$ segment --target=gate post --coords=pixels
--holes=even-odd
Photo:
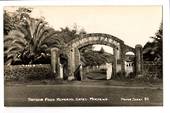
[[[113,57],[112,70],[112,79],[116,76],[117,70],[117,49],[115,48],[113,48],[113,55],[114,53]]]
[[[55,77],[55,79],[60,79],[61,75],[60,74],[60,60],[59,56],[60,52],[59,54],[59,49],[57,48],[52,48],[51,51],[51,63],[52,73]]]
[[[143,60],[142,49],[142,45],[139,44],[135,46],[135,50],[136,54],[134,55],[136,55],[135,60],[135,67],[136,77],[140,78],[141,77],[143,76]]]
[[[75,48],[72,47],[68,48],[68,52],[67,50],[68,56],[68,72],[69,70],[68,74],[69,72],[68,76],[68,80],[74,80],[75,79],[74,76],[75,63],[74,58],[74,49]]]
[[[73,46],[69,52],[70,56],[69,54],[69,69],[70,73],[69,71],[70,74],[68,78],[70,80],[74,80],[75,78],[74,73],[79,65],[80,65],[80,54],[78,48],[75,47],[75,49]]]

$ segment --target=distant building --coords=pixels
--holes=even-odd
[[[134,68],[135,68],[134,64],[134,60],[135,56],[133,55],[126,55],[125,58],[125,68],[126,76],[130,75],[129,74],[129,73],[134,72]]]

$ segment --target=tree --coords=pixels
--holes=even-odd
[[[86,32],[83,28],[79,28],[77,24],[75,23],[74,22],[73,28],[66,27],[64,28],[60,28],[60,32],[59,30],[58,33],[59,37],[63,38],[65,43],[67,43],[76,38],[81,36],[82,35],[86,34]]]
[[[31,11],[32,13],[32,8],[19,7],[15,12],[9,12],[5,10],[4,11],[4,35],[6,35],[10,32],[8,31],[15,30],[16,30],[16,26],[19,24],[23,17],[25,17],[29,18],[30,16]]]
[[[104,50],[102,46],[99,52],[100,54],[104,54],[105,51]]]
[[[144,46],[143,50],[143,54],[144,60],[149,61],[162,61],[162,47],[163,33],[163,25],[161,22],[161,24],[158,31],[155,33],[155,36],[151,37],[153,40],[152,42],[147,42]]]
[[[61,48],[62,44],[63,44],[62,40],[63,39],[58,36],[58,32],[56,31],[52,28],[48,26],[47,22],[46,22],[41,19],[35,19],[23,16],[18,26],[17,25],[17,30],[13,30],[8,34],[10,35],[5,36],[4,42],[5,48],[4,46],[5,52],[5,64],[9,65],[12,64],[16,64],[18,61],[22,63],[27,64],[37,63],[40,59],[44,59],[48,57],[50,57],[50,49],[54,47]]]
[[[109,60],[113,58],[112,55],[105,53],[104,49],[102,47],[100,51],[94,51],[92,48],[92,46],[89,47],[81,48],[80,51],[81,56],[81,60],[86,68],[86,66],[88,66],[101,65],[107,63],[105,62],[109,62],[112,60]]]
[[[59,37],[63,39],[65,43],[67,43],[71,41],[73,39],[79,36],[78,35],[77,33],[76,35],[77,31],[73,29],[72,31],[70,28],[66,27],[65,28],[61,28],[60,32],[59,30],[58,33]]]
[[[15,28],[13,27],[15,26],[13,26],[11,18],[7,12],[8,11],[4,11],[4,35],[7,35],[9,32],[10,31]]]

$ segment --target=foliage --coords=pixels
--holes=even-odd
[[[104,50],[102,47],[100,51],[96,51],[92,50],[92,47],[89,47],[87,50],[87,47],[80,51],[81,53],[81,60],[84,64],[84,66],[92,66],[105,64],[107,62],[111,62],[112,57],[113,56],[109,54],[104,52]]]
[[[153,40],[153,42],[147,42],[144,47],[143,50],[143,57],[145,61],[162,61],[162,47],[163,33],[163,26],[162,22],[159,29],[156,33],[155,36],[151,37]]]
[[[12,30],[16,30],[16,26],[19,24],[23,17],[25,17],[29,18],[30,16],[31,11],[32,13],[32,9],[30,8],[20,7],[19,9],[14,12],[9,12],[5,10],[4,11],[4,35],[8,35],[8,33]]]
[[[21,81],[24,80],[22,81],[29,80],[36,80],[51,79],[55,77],[51,74],[49,73],[51,73],[51,69],[49,64],[42,65],[36,64],[38,65],[15,65],[5,66],[4,69],[5,67],[4,74],[4,79],[10,81],[14,81],[12,80],[17,81],[17,80]]]
[[[6,12],[8,11],[4,11],[4,35],[7,35],[9,32],[10,31],[13,29],[14,29],[14,27],[12,23],[12,21],[10,15]]]
[[[126,73],[127,72],[122,71],[118,71],[114,77],[113,75],[113,79],[118,80],[124,80],[128,78],[125,77]]]
[[[23,64],[44,63],[50,63],[50,49],[53,47],[62,48],[64,43],[68,43],[68,42],[82,34],[86,34],[85,30],[81,29],[79,30],[77,25],[75,24],[73,28],[73,29],[68,28],[68,27],[63,28],[62,27],[60,31],[56,31],[52,28],[48,26],[47,22],[44,21],[44,19],[39,19],[31,18],[30,15],[32,11],[32,8],[23,7],[19,7],[15,12],[12,12],[4,11],[4,46],[5,44],[4,50],[4,54],[5,64],[9,65],[12,64]]]
[[[156,79],[154,78],[162,79],[163,78],[162,74],[163,76],[162,70],[162,66],[161,62],[157,62],[153,61],[154,62],[148,61],[150,62],[144,62],[143,67],[143,73],[144,77],[148,78],[149,80],[150,78],[153,79],[151,78]]]
[[[134,79],[136,76],[135,72],[130,72],[127,77],[129,79]]]
[[[60,32],[59,30],[58,33],[59,37],[65,40],[63,41],[66,43],[70,42],[70,41],[78,36],[76,33],[76,30],[73,29],[72,31],[70,28],[66,27],[65,28],[61,28]]]
[[[104,54],[105,51],[104,50],[102,46],[99,52],[100,54]]]
[[[75,24],[73,28],[72,29],[68,27],[63,28],[59,28],[62,30],[58,31],[59,38],[60,36],[63,40],[64,38],[64,42],[67,43],[71,41],[73,39],[83,34],[86,34],[86,31],[83,29],[81,29],[79,30],[76,24]]]
[[[61,38],[59,38],[58,33],[57,31],[56,31],[52,28],[48,26],[47,22],[41,19],[38,19],[30,18],[27,14],[23,15],[25,14],[21,15],[21,16],[19,24],[16,26],[16,30],[14,30],[10,31],[8,35],[4,37],[4,42],[5,48],[4,46],[5,56],[4,54],[5,60],[5,64],[9,65],[12,64],[30,64],[42,62],[41,60],[43,60],[45,61],[49,59],[50,55],[50,49],[54,47],[61,48],[61,47],[63,43]]]
[[[147,42],[144,47],[143,50],[143,57],[144,61],[153,61],[159,64],[160,64],[157,70],[156,71],[160,72],[157,74],[148,74],[146,73],[149,71],[145,70],[146,72],[144,72],[145,78],[150,78],[148,79],[152,78],[151,79],[156,77],[160,79],[164,78],[163,77],[162,72],[162,63],[161,65],[163,58],[162,51],[163,53],[162,45],[163,41],[162,43],[163,39],[163,24],[162,22],[159,29],[155,34],[155,36],[151,37],[153,40],[153,42]],[[153,66],[151,67],[156,67],[154,66]]]

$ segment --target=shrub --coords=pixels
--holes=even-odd
[[[127,77],[125,77],[126,72],[122,71],[119,71],[119,73],[118,71],[114,77],[114,79],[123,80]]]
[[[130,72],[127,77],[128,79],[132,79],[136,77],[136,76],[135,72]]]
[[[40,80],[44,79],[53,78],[54,76],[53,77],[51,73],[51,69],[50,65],[46,65],[48,64],[44,65],[15,65],[5,66],[4,69],[4,79],[7,80]]]

